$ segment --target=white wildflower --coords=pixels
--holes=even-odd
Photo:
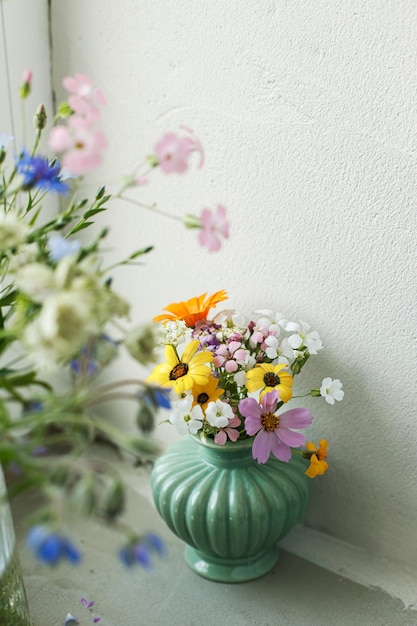
[[[220,400],[216,400],[215,402],[209,402],[206,409],[206,417],[209,424],[217,428],[222,428],[228,426],[229,420],[233,419],[234,415],[233,411],[230,405]]]
[[[317,332],[318,331],[310,331],[310,326],[301,320],[300,323],[288,322],[285,329],[288,332],[293,333],[288,338],[288,343],[295,351],[305,346],[311,355],[316,355],[319,350],[323,348],[322,342]]]
[[[195,434],[201,429],[203,425],[204,415],[201,406],[198,404],[192,407],[193,401],[192,395],[188,395],[177,401],[172,403],[169,421],[174,425],[179,433],[183,435],[188,433]]]
[[[332,405],[337,401],[341,401],[344,396],[344,392],[342,389],[342,382],[338,379],[333,379],[328,377],[323,379],[322,384],[320,390],[320,395],[325,398],[328,403]]]
[[[16,282],[18,289],[36,303],[42,303],[54,287],[54,275],[53,270],[49,267],[40,263],[31,263],[21,268],[17,273]]]

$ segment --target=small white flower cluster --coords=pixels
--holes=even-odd
[[[158,332],[159,335],[157,343],[164,346],[169,344],[172,345],[178,345],[190,340],[191,336],[191,332],[184,321],[180,320],[167,322],[159,327]]]

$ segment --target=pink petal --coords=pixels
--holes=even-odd
[[[280,416],[280,425],[291,428],[304,428],[310,425],[313,419],[311,412],[307,409],[303,408],[295,408],[284,412]]]
[[[260,430],[255,439],[253,443],[252,450],[252,454],[253,458],[257,460],[261,464],[266,463],[269,458],[276,436],[274,432],[269,432],[264,430]]]
[[[239,431],[233,428],[226,428],[225,430],[229,438],[232,442],[236,442],[240,435]]]
[[[271,440],[271,451],[275,457],[284,462],[288,462],[291,458],[291,451],[289,447],[284,443],[279,440],[276,436],[274,431],[274,436]]]
[[[237,363],[233,360],[230,360],[226,362],[225,366],[225,370],[229,373],[235,372],[238,368],[238,367]]]
[[[225,444],[227,440],[227,436],[223,429],[216,434],[216,435],[214,439],[214,442],[219,445],[223,445]]]
[[[246,417],[245,422],[245,429],[248,435],[252,436],[262,429],[262,419],[261,417],[249,416],[251,417]]]
[[[299,447],[305,443],[305,437],[302,433],[295,432],[285,427],[281,426],[275,430],[278,438],[285,444],[291,447]]]
[[[253,398],[246,398],[241,400],[238,407],[240,412],[244,417],[249,418],[256,418],[261,419],[263,412],[261,407],[257,401]]]
[[[279,399],[279,394],[278,390],[273,390],[265,394],[264,395],[261,402],[263,411],[263,413],[274,413]]]

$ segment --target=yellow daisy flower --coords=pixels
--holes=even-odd
[[[165,356],[166,362],[156,366],[151,375],[148,377],[147,382],[151,382],[163,387],[170,387],[179,395],[193,388],[195,384],[204,386],[208,381],[211,374],[210,368],[207,364],[213,360],[213,354],[208,351],[201,351],[197,352],[199,345],[199,340],[194,340],[188,344],[180,359],[173,345],[167,345],[165,349]]]
[[[312,442],[308,442],[306,445],[307,451],[311,452],[310,461],[310,465],[305,473],[308,477],[313,478],[326,472],[328,468],[328,463],[324,460],[327,458],[328,444],[327,440],[323,439],[319,443],[319,448]]]
[[[203,386],[201,385],[194,385],[192,392],[194,399],[193,406],[198,405],[205,411],[209,402],[214,402],[222,396],[224,389],[218,387],[218,379],[211,376],[209,379],[207,384]]]
[[[227,293],[224,289],[216,292],[208,297],[206,293],[188,300],[176,303],[171,303],[164,308],[168,313],[159,315],[153,318],[153,322],[160,322],[164,323],[170,321],[183,320],[188,327],[194,328],[197,321],[206,319],[210,309],[223,300],[227,299]]]
[[[275,365],[267,363],[262,363],[256,365],[253,369],[248,371],[246,375],[246,385],[248,392],[254,392],[261,388],[260,400],[265,393],[269,392],[275,389],[279,391],[279,399],[284,402],[288,402],[292,396],[292,388],[293,380],[292,375],[287,372],[283,371],[286,365],[282,364]]]

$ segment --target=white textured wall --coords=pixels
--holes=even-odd
[[[0,0],[0,83],[2,87],[0,102],[0,131],[16,138],[16,150],[20,150],[24,144],[30,147],[34,136],[34,129],[32,123],[33,114],[40,103],[51,109],[51,84],[48,9],[48,0]],[[19,95],[18,89],[22,81],[22,77],[24,69],[31,69],[33,73],[33,85],[32,94],[23,107]]]
[[[332,409],[320,401],[310,401],[317,418],[312,433],[330,440],[330,472],[313,487],[309,523],[320,530],[410,564],[417,559],[415,524],[417,514],[416,317],[415,313],[417,169],[417,5],[414,0],[339,0],[223,1],[77,0],[66,2],[52,0],[54,85],[61,95],[60,77],[79,71],[91,75],[107,94],[106,127],[110,142],[103,178],[114,178],[152,149],[154,138],[182,123],[192,126],[207,148],[207,166],[182,178],[155,176],[155,184],[143,194],[167,209],[184,214],[221,201],[229,208],[233,237],[220,255],[209,255],[199,250],[194,236],[161,219],[151,220],[138,209],[118,204],[114,209],[112,243],[119,252],[154,242],[157,248],[144,267],[115,273],[116,283],[124,293],[135,296],[135,319],[149,319],[166,303],[224,287],[229,291],[231,304],[245,311],[267,306],[307,320],[319,331],[327,348],[307,368],[311,384],[327,374],[343,379],[347,399]]]

